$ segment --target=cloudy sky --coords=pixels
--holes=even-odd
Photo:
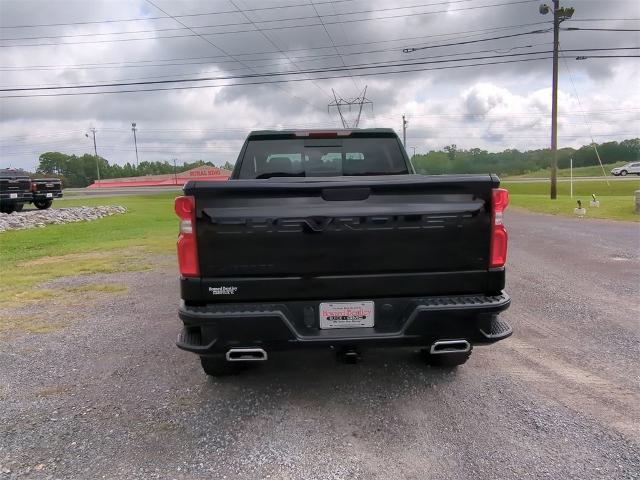
[[[94,126],[99,154],[114,163],[136,162],[130,123],[136,121],[140,160],[160,160],[233,162],[246,134],[252,129],[340,127],[338,111],[327,107],[335,94],[346,100],[354,99],[367,87],[366,97],[374,104],[363,107],[361,127],[390,127],[401,133],[403,113],[408,121],[407,145],[420,152],[454,143],[463,148],[479,147],[490,150],[543,148],[549,144],[551,92],[551,16],[538,13],[540,1],[504,0],[331,0],[218,0],[196,1],[158,0],[0,0],[0,165],[35,169],[39,154],[48,150],[80,154],[93,151],[92,141],[84,135]],[[561,35],[559,146],[571,146],[640,136],[640,58],[623,58],[640,54],[640,0],[575,0],[562,3],[577,9],[571,20],[563,23]],[[344,112],[351,121],[358,109]]]

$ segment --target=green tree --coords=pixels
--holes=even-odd
[[[456,143],[451,145],[445,146],[444,149],[448,154],[449,160],[454,163],[456,157],[457,147]]]

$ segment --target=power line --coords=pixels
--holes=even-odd
[[[73,67],[71,68],[84,70],[97,69],[122,68],[133,67],[137,68],[160,67],[182,66],[189,65],[217,65],[225,63],[236,63],[235,60],[221,60],[214,62],[210,61],[202,62],[185,62],[158,64],[130,65],[117,66],[97,65],[94,67]],[[341,56],[355,56],[379,53],[398,52],[398,48],[391,48],[379,49],[351,52],[344,52]],[[317,55],[308,55],[304,56],[290,57],[292,61],[301,62],[315,61],[315,59],[320,59],[335,58],[339,55],[331,54],[321,54]],[[16,71],[33,71],[42,70],[37,68],[31,69],[26,68],[6,69],[0,68],[0,71],[5,71],[9,72]],[[531,45],[516,46],[506,49],[509,51],[520,48],[525,48],[547,44],[550,42],[544,42]],[[256,62],[268,60],[268,58],[258,58],[254,59],[244,59],[244,62]],[[269,64],[255,65],[255,67],[261,67],[278,65],[281,63],[271,63]],[[199,57],[202,58],[226,58],[223,56],[217,56],[215,57]],[[48,68],[46,70],[58,70],[61,68]],[[475,44],[486,40],[478,39]],[[490,49],[489,51],[494,51],[499,53],[497,49]],[[228,71],[234,69],[224,69]],[[277,52],[268,52],[272,54]]]
[[[584,111],[573,78],[572,74],[567,61],[563,57],[564,64],[566,69],[578,103],[581,112],[588,129],[591,139],[592,145],[595,151],[597,158],[602,170],[603,177],[607,177],[598,151],[596,145],[592,131],[592,128]],[[609,183],[607,179],[607,184]]]
[[[182,77],[192,75],[196,73],[200,74],[211,73],[215,71],[201,71],[181,74],[161,75],[157,75],[109,80],[111,82],[124,82],[149,79],[170,78],[181,80],[176,77]],[[464,52],[451,54],[435,55],[424,57],[415,57],[411,59],[412,61],[444,58],[495,52],[495,49],[486,49],[481,51]],[[559,50],[565,53],[578,52],[582,53],[596,51],[610,51],[633,50],[639,50],[640,47],[612,47],[609,48],[573,49]],[[344,68],[379,65],[383,67],[395,66],[398,61],[392,60],[385,60],[376,62],[354,63]],[[35,90],[44,89],[55,86],[44,84],[36,84],[32,85],[21,85],[21,88],[31,88]],[[80,82],[66,84],[65,87],[83,88],[87,85]],[[298,72],[273,72],[286,74],[305,73],[297,65]],[[521,55],[543,53],[552,53],[552,51],[546,51],[542,52],[526,52]],[[246,68],[233,68],[225,70],[228,72],[242,70]],[[274,66],[281,65],[278,63],[260,65],[259,67]],[[0,86],[0,92],[3,89],[16,88],[9,86]],[[510,50],[518,48],[533,48],[532,44],[531,46],[513,47]],[[236,77],[214,77],[217,79],[231,79]],[[327,71],[327,68],[337,68],[337,66],[328,66],[321,71]],[[105,81],[98,86],[115,86],[108,84],[104,84]],[[590,55],[585,58],[599,58],[595,55]],[[487,58],[496,58],[494,55]],[[613,56],[607,55],[606,59]]]
[[[502,30],[507,30],[532,26],[545,24],[549,24],[549,21],[532,23],[472,30],[438,34],[399,38],[375,41],[371,41],[336,45],[339,47],[348,47],[415,40],[440,37],[463,36],[479,36],[486,32],[490,32]],[[187,60],[226,58],[223,54],[214,56],[208,56],[150,60],[144,60],[124,62],[107,62],[84,64],[39,65],[6,67],[0,69],[5,71],[14,68],[18,70],[25,69],[52,68],[57,69],[61,67],[70,68],[82,68],[83,70],[89,68],[113,68],[107,65],[119,65],[121,69],[138,65],[127,65],[132,64],[154,62],[169,62]],[[327,49],[331,49],[331,46],[323,46],[321,47],[309,47],[286,50],[287,53]],[[236,53],[233,55],[240,57],[251,55],[265,55],[277,53],[276,51],[264,51],[260,52]],[[395,47],[394,49],[388,49],[365,52],[363,53],[370,53],[380,51],[396,51]],[[245,61],[258,61],[262,59],[245,59]],[[183,63],[167,64],[168,65],[184,65]],[[343,55],[351,55],[351,53],[343,53]],[[301,57],[293,57],[297,59]]]
[[[112,87],[139,86],[178,83],[195,83],[207,81],[227,80],[272,77],[330,72],[340,72],[344,71],[413,66],[437,63],[444,63],[483,60],[490,60],[498,58],[516,57],[534,55],[552,54],[551,50],[541,51],[460,58],[450,59],[428,60],[433,57],[426,57],[424,61],[392,61],[363,63],[342,67],[308,69],[304,70],[271,72],[211,77],[201,77],[182,79],[155,80],[132,82],[95,83],[91,84],[32,87],[22,87],[0,88],[0,92],[10,92],[44,90],[57,90]],[[571,49],[564,52],[588,52],[592,49]],[[616,47],[608,50],[638,49],[637,47]],[[602,58],[597,56],[589,56],[589,58]],[[312,81],[315,79],[307,78]]]
[[[229,0],[231,4],[235,7],[237,11],[243,15],[256,29],[267,41],[283,55],[286,57],[290,64],[299,71],[301,70],[295,62],[263,31],[260,28],[244,11],[239,8],[233,0]],[[330,98],[330,96],[327,91],[322,88],[318,83],[311,79],[310,80],[313,85],[321,91],[325,95]]]
[[[574,27],[568,27],[564,28],[561,28],[561,30],[568,31],[598,31],[619,32],[640,32],[640,29],[625,29],[603,28],[594,28]]]
[[[278,18],[269,20],[260,20],[252,21],[246,15],[247,22],[219,23],[212,25],[193,26],[190,28],[199,29],[217,27],[223,27],[247,25],[254,25],[260,23],[272,23],[290,21],[309,20],[318,18],[321,22],[323,17],[337,17],[345,15],[352,15],[374,13],[389,11],[404,10],[416,8],[423,8],[436,5],[442,5],[448,2],[438,2],[436,3],[420,4],[407,6],[380,8],[322,15],[314,8],[316,15],[308,16]],[[114,35],[121,35],[175,31],[188,30],[186,27],[179,28],[162,28],[113,32],[101,32],[59,35],[47,35],[24,37],[4,38],[0,38],[0,40],[30,40],[50,38],[72,38],[93,36]],[[448,3],[458,3],[472,1],[476,0],[458,0]],[[238,13],[239,9],[235,11],[227,11],[223,13],[229,14]],[[244,9],[243,12],[255,12],[257,9]],[[332,3],[333,2],[321,2],[317,4]],[[306,4],[305,6],[315,6],[312,4]],[[174,15],[175,17],[179,18],[182,16]],[[409,15],[418,12],[411,12]],[[167,18],[165,17],[156,17],[159,18]]]
[[[552,29],[541,29],[531,31],[488,38],[486,39],[479,39],[453,43],[438,45],[433,45],[417,47],[411,47],[402,49],[403,53],[410,53],[421,50],[448,46],[452,46],[496,40],[521,36],[536,34],[548,33]]]
[[[415,12],[408,14],[394,15],[375,17],[340,20],[323,23],[327,25],[366,22],[380,20],[418,16],[473,10],[503,6],[512,6],[520,4],[535,2],[539,0],[519,0],[505,3],[498,3],[453,9],[443,10],[428,12]],[[153,40],[171,38],[180,38],[196,36],[202,36],[184,24],[179,22],[192,32],[192,34],[165,36],[159,36],[129,39],[93,40],[88,42],[40,43],[26,44],[0,45],[0,48],[46,46],[56,45],[54,46],[85,44],[110,43],[128,41]],[[322,26],[321,22],[312,24],[296,25],[289,25],[274,27],[262,28],[263,31],[303,28],[318,26]],[[212,36],[215,35],[226,35],[240,33],[255,32],[255,30],[234,30],[236,31],[202,33],[202,35]],[[210,26],[192,27],[195,28],[209,28],[221,26],[222,25],[208,25]],[[289,20],[298,20],[293,18]]]
[[[238,60],[235,56],[231,55],[223,49],[212,42],[203,36],[194,31],[180,20],[172,16],[167,12],[159,7],[151,0],[144,0],[169,17],[174,19],[178,23],[182,25],[194,33],[199,37],[221,52],[225,55],[243,65],[250,70],[255,71],[252,67],[245,64],[242,60]],[[306,100],[291,93],[287,91],[282,87],[278,87],[288,95],[314,108],[316,108],[315,106]]]
[[[476,114],[472,113],[450,114],[445,113],[423,114],[416,114],[406,115],[410,119],[416,118],[441,117],[466,117],[495,118],[501,118],[502,116],[513,117],[517,117],[521,116],[525,117],[536,116],[549,117],[549,112],[510,112],[508,113],[499,113],[497,114],[481,113]],[[616,115],[620,112],[640,112],[640,108],[626,108],[624,109],[591,110],[585,113],[594,114],[607,114]],[[568,117],[575,116],[579,116],[579,114],[567,111],[568,112],[559,112],[558,116],[564,116]],[[392,118],[394,119],[398,117],[398,113],[392,113],[387,115],[381,115],[381,118]]]
[[[568,19],[565,21],[574,22],[595,22],[616,21],[640,21],[640,18],[610,18],[582,19],[578,19],[570,18],[572,19]]]
[[[157,80],[133,82],[118,82],[94,84],[70,85],[35,87],[16,87],[0,89],[0,92],[33,91],[38,90],[58,90],[111,87],[138,86],[179,83],[195,83],[207,81],[228,80],[285,76],[301,74],[347,71],[347,67],[337,67],[330,69],[310,69],[297,71],[271,72],[211,77],[202,77],[182,79]],[[354,67],[350,67],[353,69],[364,69],[419,65],[430,63],[438,63],[460,61],[483,60],[496,58],[551,53],[548,51],[542,52],[533,52],[522,54],[509,54],[497,56],[472,57],[459,59],[422,62],[413,62],[393,63],[389,65],[374,65],[366,64],[362,66]]]
[[[166,17],[151,17],[127,19],[113,19],[90,21],[63,23],[37,24],[25,25],[0,26],[0,29],[33,28],[57,26],[69,26],[110,23],[133,22],[166,19]],[[276,6],[264,7],[248,9],[247,11],[254,11],[278,9],[284,9],[308,6],[308,2],[304,4],[295,4]],[[175,15],[175,17],[180,18],[207,16],[235,13],[234,11],[219,11],[217,12],[212,12],[191,14]],[[357,0],[332,0],[328,1],[323,1],[318,3],[342,3],[351,2]],[[474,1],[472,0],[463,0],[466,1]]]
[[[29,28],[59,26],[71,26],[97,24],[159,20],[167,19],[164,17],[145,17],[147,18],[125,19],[118,19],[78,22],[24,25],[10,26],[0,26],[1,29]],[[400,7],[393,7],[351,12],[347,12],[323,15],[326,17],[362,13],[373,13],[381,11],[388,11],[400,9],[421,8],[432,6],[446,5],[471,2],[477,0],[449,0],[423,4]],[[277,9],[287,9],[299,7],[310,7],[309,3],[276,6],[244,9],[244,11],[248,12],[269,11]],[[231,10],[227,11],[207,12],[178,15],[173,16],[177,18],[183,18],[232,14],[238,12]],[[319,1],[315,2],[316,5],[333,4],[352,2],[357,0],[330,0],[328,1]],[[302,19],[300,18],[294,18],[293,20]],[[516,3],[524,3],[522,2],[513,2]],[[274,21],[282,21],[280,20],[271,20]]]
[[[37,94],[24,94],[18,95],[0,96],[2,99],[13,98],[48,97],[65,96],[92,95],[107,94],[136,93],[179,90],[228,87],[235,86],[247,86],[269,84],[298,82],[309,80],[304,78],[297,78],[293,79],[283,79],[268,81],[260,81],[237,83],[210,85],[197,85],[166,87],[162,87],[146,89],[137,89],[90,92],[53,93]],[[546,60],[552,57],[547,57],[538,58],[510,60],[495,62],[489,62],[465,65],[444,66],[427,68],[409,69],[387,72],[363,73],[356,74],[353,76],[368,76],[397,74],[424,71],[441,70],[492,65],[527,62],[531,61]],[[346,75],[334,75],[332,76],[316,77],[317,80],[344,78]]]
[[[215,88],[237,86],[245,86],[310,81],[305,78],[295,78],[293,79],[284,79],[268,81],[259,81],[238,83],[211,85],[196,85],[152,88],[148,89],[137,89],[90,92],[35,94],[0,96],[2,99],[11,98],[51,97],[62,96],[95,95],[102,94],[136,93],[149,92],[211,88]],[[361,73],[353,75],[358,77],[407,73],[423,71],[441,70],[472,67],[526,62],[544,60],[551,58],[546,56],[536,58],[509,60],[494,62],[487,62],[464,65],[443,66],[427,68],[407,69],[394,71]],[[332,76],[315,77],[315,80],[321,80],[341,78],[345,78],[345,75],[334,75]],[[640,58],[640,55],[628,55],[624,58]],[[620,58],[623,56],[617,56],[614,58]],[[381,68],[379,67],[368,67],[371,68]]]
[[[343,57],[337,47],[322,18],[317,9],[314,3],[314,0],[310,0],[312,6],[319,20],[322,25],[324,31],[333,47],[335,51],[338,55],[343,65],[343,66],[347,67]],[[348,71],[355,88],[358,90],[358,86],[355,80],[350,71]],[[365,93],[362,95],[364,100],[366,93],[366,86],[365,89]],[[335,98],[335,91],[334,93],[334,100]],[[343,122],[344,125],[344,119]]]

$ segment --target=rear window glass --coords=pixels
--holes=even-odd
[[[400,145],[396,138],[353,138],[335,139],[294,139],[250,140],[241,162],[239,179],[261,179],[275,177],[308,177],[331,176],[381,175],[404,174],[409,173]]]

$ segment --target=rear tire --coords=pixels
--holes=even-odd
[[[23,203],[19,203],[14,205],[14,210],[17,212],[21,212],[23,209],[24,205]]]
[[[216,355],[214,356],[200,357],[201,365],[203,370],[207,375],[215,377],[233,375],[238,374],[241,370],[241,366],[239,363],[227,361],[223,355]]]
[[[471,350],[467,352],[435,354],[431,354],[428,349],[422,349],[421,354],[425,363],[431,366],[439,368],[454,368],[465,363],[469,358],[471,354]]]
[[[52,204],[52,200],[37,200],[39,201],[34,201],[34,204],[38,209],[42,210],[50,208]]]
[[[0,211],[1,213],[10,214],[14,211],[14,205],[12,204],[7,204],[5,205],[1,205],[0,207]]]

